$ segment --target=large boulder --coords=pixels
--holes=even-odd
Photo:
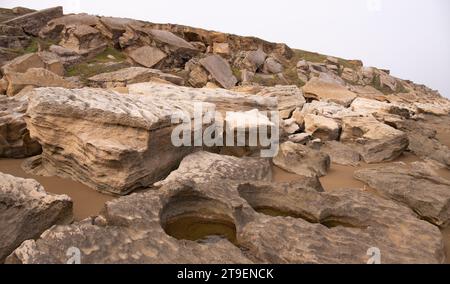
[[[128,90],[130,94],[138,94],[158,98],[162,98],[170,100],[187,100],[195,102],[203,102],[212,103],[216,106],[217,110],[225,114],[224,112],[250,111],[256,109],[262,111],[277,110],[277,102],[275,98],[255,95],[249,95],[218,88],[214,89],[207,88],[199,89],[195,89],[187,87],[161,84],[149,82],[144,83],[128,84]]]
[[[285,142],[280,145],[280,148],[277,156],[273,158],[273,163],[277,166],[284,170],[301,176],[312,177],[317,176],[321,177],[326,175],[331,165],[331,161],[328,155],[303,145],[290,142]]]
[[[38,36],[39,32],[50,20],[64,16],[63,15],[63,9],[61,6],[47,9],[25,14],[15,18],[9,20],[2,23],[10,26],[14,26],[21,27],[25,33],[29,34],[33,36]]]
[[[322,140],[323,141],[329,141],[338,140],[340,135],[340,127],[338,123],[333,119],[311,114],[309,114],[304,117],[304,126],[305,132],[310,134],[314,137]]]
[[[66,26],[62,32],[62,38],[59,44],[63,47],[73,51],[77,53],[77,54],[86,58],[92,58],[101,53],[107,48],[108,42],[98,29],[95,28],[88,25],[75,25],[73,26]]]
[[[262,91],[257,92],[256,95],[264,97],[269,97],[276,98],[278,102],[278,109],[280,114],[280,118],[285,119],[290,118],[295,109],[299,108],[301,109],[306,102],[302,92],[297,86],[276,86],[274,87],[265,87],[260,90]]]
[[[2,74],[6,74],[12,72],[22,73],[26,73],[28,69],[33,68],[41,68],[46,69],[60,76],[64,76],[64,67],[62,63],[57,56],[49,52],[40,52],[34,53],[26,54],[22,56],[18,57],[1,67]]]
[[[85,89],[41,88],[33,91],[31,95],[26,120],[30,135],[42,145],[41,163],[35,168],[36,173],[45,170],[51,175],[71,178],[97,190],[122,195],[141,187],[146,187],[159,180],[177,167],[182,158],[194,151],[194,147],[177,147],[172,144],[171,135],[178,123],[172,122],[172,116],[182,111],[192,119],[194,110],[193,102],[185,100],[167,100],[150,96],[132,95],[125,96],[114,92],[98,89]]]
[[[39,37],[50,40],[55,41],[60,41],[63,35],[62,33],[67,27],[72,26],[84,26],[97,27],[100,23],[100,19],[96,16],[90,15],[83,13],[78,14],[71,14],[56,18],[48,22],[46,26],[42,28],[39,33]]]
[[[237,82],[237,80],[233,73],[229,64],[226,60],[221,57],[217,55],[211,55],[207,57],[200,60],[200,63],[222,87],[226,89],[229,89],[235,86]]]
[[[351,146],[360,153],[366,163],[379,163],[387,161],[392,161],[399,157],[408,147],[409,141],[407,136],[405,133],[380,122],[372,117],[343,117],[341,140],[343,143]]]
[[[155,47],[148,46],[145,46],[138,48],[129,52],[129,55],[131,59],[137,63],[145,67],[150,68],[151,68],[158,64],[159,62],[167,57],[167,55],[159,49]]]
[[[0,263],[3,263],[5,258],[17,248],[23,241],[37,238],[46,230],[56,224],[67,224],[72,222],[72,201],[68,196],[60,195],[59,196],[48,194],[40,184],[34,180],[18,178],[13,176],[0,173]]]
[[[332,102],[348,107],[356,97],[356,94],[350,91],[345,87],[341,85],[331,81],[318,78],[313,78],[302,88],[306,98],[323,101]]]
[[[354,175],[356,179],[363,181],[383,195],[388,197],[409,207],[422,218],[438,226],[446,227],[450,221],[450,181],[429,173],[429,171],[423,171],[424,167],[419,163],[408,165],[401,163],[397,163],[392,165],[366,169],[356,171]]]
[[[351,147],[337,141],[327,141],[320,147],[320,151],[329,155],[333,164],[337,164],[347,166],[352,166],[356,167],[360,165],[362,159],[360,154]]]
[[[52,72],[42,68],[30,68],[24,73],[12,72],[8,72],[5,76],[8,82],[7,95],[10,96],[14,96],[27,86],[36,87],[53,87],[74,88],[75,84],[69,81],[68,81]]]
[[[92,77],[88,79],[90,86],[97,87],[105,88],[118,87],[124,87],[129,84],[144,82],[148,82],[155,78],[162,79],[178,85],[184,85],[184,79],[178,76],[161,72],[160,70],[141,67],[129,67],[112,72],[99,74]]]
[[[27,107],[27,101],[23,99],[9,98],[0,96],[0,158],[24,158],[40,154],[41,150],[41,146],[34,140],[30,138],[24,118]]]

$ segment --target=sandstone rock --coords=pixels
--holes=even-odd
[[[164,73],[159,70],[155,69],[150,69],[142,67],[129,67],[114,72],[98,74],[88,79],[91,86],[96,87],[108,88],[109,87],[122,87],[128,84],[130,84],[150,81],[153,78],[160,78],[178,85],[183,85],[185,80],[180,77],[173,75]]]
[[[247,64],[246,63],[248,69],[249,67],[251,71],[255,72],[263,66],[266,60],[267,56],[267,55],[263,50],[259,48],[259,49],[255,51],[251,51],[247,52],[244,60]]]
[[[302,108],[306,101],[301,90],[296,86],[277,86],[273,87],[266,87],[261,89],[261,91],[257,92],[256,95],[264,97],[269,97],[278,99],[278,109],[280,113],[280,118],[285,119],[290,118],[293,112],[297,108]]]
[[[79,55],[77,52],[67,48],[57,45],[52,45],[49,47],[49,51],[53,53],[62,62],[65,67],[68,67],[76,64],[81,62],[83,59],[82,55]]]
[[[397,115],[404,118],[410,118],[412,111],[405,106],[397,104],[392,104],[364,98],[356,98],[351,105],[351,109],[356,112],[360,113],[364,113],[368,116],[373,115],[379,115],[388,114]]]
[[[204,173],[202,163],[189,163],[189,171],[178,172],[177,177],[181,182],[170,181],[159,189],[136,194],[107,203],[102,215],[97,218],[69,226],[58,226],[47,231],[37,241],[26,241],[7,259],[6,263],[67,263],[67,249],[74,246],[81,249],[81,263],[323,263],[365,263],[370,259],[366,252],[372,247],[378,247],[382,253],[382,263],[443,263],[444,255],[441,234],[435,226],[420,220],[407,208],[372,194],[350,189],[345,189],[330,193],[318,192],[317,188],[309,182],[288,183],[273,183],[253,180],[260,176],[262,164],[236,159],[230,162],[228,157],[213,156],[209,154],[205,161],[215,160],[225,162],[225,168],[221,170],[221,163],[213,163],[214,167],[210,174]],[[197,158],[201,161],[205,160],[204,153],[197,153]],[[233,170],[230,175],[234,180],[227,180],[227,169]],[[238,170],[242,167],[247,170],[240,177]],[[257,165],[253,174],[249,165]]]
[[[87,58],[92,58],[101,53],[105,50],[107,46],[107,42],[103,35],[102,35],[100,31],[88,25],[74,25],[76,26],[69,25],[71,26],[66,26],[62,32],[62,39],[60,45],[66,48],[77,52],[77,54]]]
[[[148,46],[145,46],[138,48],[129,52],[129,56],[137,63],[145,67],[150,68],[154,67],[154,66],[167,57],[167,55],[159,49],[154,47]]]
[[[400,163],[392,165],[368,169],[359,170],[355,172],[355,178],[364,182],[384,195],[411,208],[415,212],[422,218],[436,225],[444,227],[448,225],[450,218],[450,181],[436,176],[429,175],[421,170],[417,170],[413,167]]]
[[[10,72],[6,74],[6,78],[8,82],[8,86],[7,93],[8,96],[13,96],[19,92],[23,89],[28,86],[39,87],[53,87],[74,88],[75,86],[74,84],[57,75],[56,74],[45,69],[39,68],[30,68],[24,73]]]
[[[60,88],[42,88],[34,90],[30,98],[26,121],[31,137],[36,139],[42,146],[41,167],[53,175],[71,178],[97,190],[121,195],[126,194],[138,188],[148,186],[162,178],[178,165],[182,158],[194,151],[194,147],[174,147],[171,141],[172,131],[177,124],[172,122],[172,114],[182,111],[193,118],[193,103],[188,101],[177,101],[138,95],[123,95],[100,89],[81,89],[71,90]]]
[[[313,137],[321,139],[323,141],[327,141],[338,140],[340,135],[340,127],[336,121],[332,119],[321,116],[309,114],[304,117],[305,132],[311,134]]]
[[[430,114],[438,116],[445,116],[450,114],[450,108],[438,104],[426,103],[415,103],[414,105],[417,109],[418,114],[419,113]]]
[[[170,100],[186,100],[194,102],[207,102],[215,105],[217,110],[222,112],[231,111],[248,111],[256,109],[262,111],[277,110],[277,103],[275,99],[270,97],[263,97],[255,95],[249,95],[218,88],[212,89],[208,88],[196,89],[185,87],[165,85],[154,83],[138,83],[136,84],[130,84],[128,87],[130,94],[137,94]]]
[[[17,57],[21,54],[19,54],[13,50],[7,48],[1,47],[0,48],[0,67],[3,66],[3,65],[16,57]]]
[[[385,72],[381,71],[378,71],[380,80],[380,84],[382,88],[387,88],[391,91],[394,92],[398,89],[397,88],[398,83],[396,79]]]
[[[49,52],[40,52],[27,54],[16,58],[3,66],[1,69],[4,75],[10,72],[26,73],[28,69],[33,68],[43,68],[48,70],[60,76],[64,76],[64,67],[62,63],[58,58],[58,57]]]
[[[239,186],[239,192],[251,205],[267,215],[247,224],[237,238],[243,246],[249,248],[250,254],[269,263],[318,263],[367,263],[370,258],[367,254],[370,248],[378,248],[381,252],[381,263],[440,263],[444,260],[442,241],[439,230],[434,226],[417,218],[411,210],[395,203],[372,194],[353,189],[344,189],[329,193],[322,193],[311,189],[280,184],[249,183]],[[400,244],[397,239],[403,240]]]
[[[198,50],[188,42],[172,33],[168,31],[152,29],[147,31],[151,36],[153,40],[155,40],[163,44],[168,46],[172,51],[187,50],[194,51],[194,54]]]
[[[219,43],[215,42],[213,45],[213,53],[220,55],[222,55],[226,56],[230,55],[230,47],[228,43]]]
[[[332,102],[348,107],[357,95],[350,91],[346,88],[338,84],[332,83],[317,78],[313,78],[302,88],[306,98],[325,101]]]
[[[304,104],[302,109],[297,108],[294,112],[292,116],[296,121],[299,125],[303,125],[305,116],[309,114],[317,115],[333,119],[341,124],[342,119],[346,117],[355,117],[362,116],[368,114],[363,114],[355,112],[348,108],[344,108],[342,105],[320,101],[312,101],[314,102]]]
[[[175,182],[183,182],[192,181],[196,183],[215,182],[219,180],[237,181],[260,180],[271,181],[271,168],[269,160],[260,158],[240,158],[229,156],[215,154],[201,151],[192,154],[184,158],[178,169],[174,171],[164,180],[155,184],[156,187],[160,187]]]
[[[297,174],[301,176],[313,177],[316,176],[322,176],[326,175],[330,167],[330,156],[302,145],[290,142],[286,142],[280,145],[280,149],[278,155],[273,159],[273,163],[277,166],[289,172]]]
[[[288,137],[290,142],[292,142],[298,144],[306,145],[307,144],[314,139],[312,137],[310,134],[306,133],[298,133],[300,134],[295,134],[291,135]]]
[[[24,32],[33,36],[38,36],[40,29],[44,27],[50,20],[64,16],[63,15],[63,7],[56,7],[47,9],[26,14],[12,19],[2,23],[11,26],[17,26],[23,28]]]
[[[342,72],[342,73],[341,77],[346,81],[353,83],[357,83],[359,81],[359,77],[357,72],[354,70],[350,68],[344,68]]]
[[[100,19],[96,16],[90,15],[83,13],[78,14],[71,14],[56,18],[48,22],[46,26],[42,28],[39,33],[39,37],[46,39],[53,40],[57,41],[61,39],[63,30],[67,29],[70,26],[85,26],[96,27],[100,25]]]
[[[374,117],[347,117],[343,119],[341,140],[344,144],[348,144],[360,153],[366,163],[377,163],[394,160],[402,154],[407,149],[409,142],[406,134],[387,125],[379,122]]]
[[[23,49],[30,45],[31,41],[32,41],[30,37],[26,35],[20,27],[11,26],[2,24],[0,24],[0,47],[11,49],[19,49],[17,50]]]
[[[356,167],[360,165],[361,159],[360,154],[350,147],[337,141],[327,141],[320,147],[320,151],[324,153],[329,155],[331,159],[331,162],[337,164],[347,166],[352,166]]]
[[[24,116],[27,108],[27,104],[26,100],[6,97],[0,97],[0,158],[23,158],[40,154],[41,148],[38,143],[30,138],[23,116]]]
[[[358,97],[374,100],[383,101],[388,101],[388,97],[381,92],[375,88],[369,85],[362,86],[358,85],[353,85],[349,87],[351,91],[357,94]]]
[[[327,63],[335,65],[339,65],[339,59],[334,57],[328,56],[326,59]]]
[[[275,59],[271,57],[270,57],[266,59],[266,60],[263,67],[263,72],[267,74],[277,74],[283,72],[283,65],[281,64]]]
[[[6,95],[6,91],[8,86],[8,81],[7,83],[6,79],[2,78],[1,80],[0,78],[0,95]]]
[[[204,87],[208,82],[208,75],[206,71],[205,71],[203,67],[197,65],[190,71],[189,76],[188,82],[191,86],[199,88]]]
[[[98,20],[100,21],[102,25],[98,26],[104,35],[110,39],[116,44],[119,42],[119,38],[126,32],[126,29],[129,24],[135,24],[139,22],[137,21],[132,19],[112,17],[102,17]]]
[[[237,80],[234,76],[232,72],[231,68],[227,61],[221,57],[217,55],[211,55],[201,60],[200,59],[200,63],[211,75],[223,88],[229,89],[235,86],[237,82]]]
[[[18,178],[8,175],[0,173],[0,202],[2,205],[0,208],[0,263],[3,263],[4,259],[18,247],[23,241],[31,239],[38,238],[42,232],[56,224],[66,224],[72,222],[72,202],[70,198],[64,195],[57,196],[46,193],[43,187],[34,180]]]
[[[282,125],[283,131],[288,134],[293,134],[299,131],[300,131],[300,127],[296,122],[294,119],[285,119],[287,120],[283,120]]]

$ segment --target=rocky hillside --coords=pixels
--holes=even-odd
[[[37,182],[0,173],[0,263],[66,263],[68,248],[80,248],[84,263],[367,263],[367,251],[376,248],[382,252],[383,263],[443,263],[446,257],[442,230],[450,226],[450,180],[444,178],[450,171],[450,102],[428,87],[391,76],[389,71],[365,66],[358,60],[348,60],[295,49],[283,44],[184,26],[81,14],[64,15],[61,6],[40,11],[23,8],[0,9],[0,158],[27,159],[22,166],[29,174],[69,178],[100,192],[118,197],[96,216],[80,222],[72,222],[70,197],[49,195]],[[266,158],[257,155],[264,146],[251,144],[250,139],[235,147],[224,145],[197,145],[182,147],[172,144],[172,133],[180,126],[170,118],[176,112],[193,118],[197,101],[222,113],[220,122],[238,133],[235,117],[251,122],[245,130],[271,127],[271,135],[279,134],[279,150],[274,157]],[[353,167],[354,178],[365,183],[369,189],[348,188],[332,191],[323,188],[320,178],[327,176],[334,165]],[[275,167],[295,175],[296,182],[278,181],[272,174]],[[418,158],[414,163],[398,162],[406,153]],[[213,123],[203,119],[200,128],[207,129]],[[267,111],[275,112],[281,120],[274,122]],[[186,132],[196,135],[190,127]]]

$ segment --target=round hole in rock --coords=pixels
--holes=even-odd
[[[162,227],[167,234],[179,240],[187,240],[205,242],[219,237],[227,239],[233,244],[237,244],[236,235],[236,227],[232,215],[232,211],[224,204],[218,201],[204,197],[193,191],[185,191],[170,198],[169,202],[164,207],[160,215],[161,223]]]

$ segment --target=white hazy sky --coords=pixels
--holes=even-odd
[[[450,98],[450,1],[446,0],[260,0],[229,0],[223,1],[201,0],[128,0],[124,1],[98,0],[24,1],[0,0],[0,7],[23,6],[38,9],[59,5],[64,6],[65,13],[78,12],[109,16],[127,17],[161,23],[181,24],[242,35],[256,36],[270,41],[286,43],[293,47],[351,59],[362,59],[366,66],[374,66],[391,70],[394,76],[425,84],[434,89],[438,89],[441,94]]]

